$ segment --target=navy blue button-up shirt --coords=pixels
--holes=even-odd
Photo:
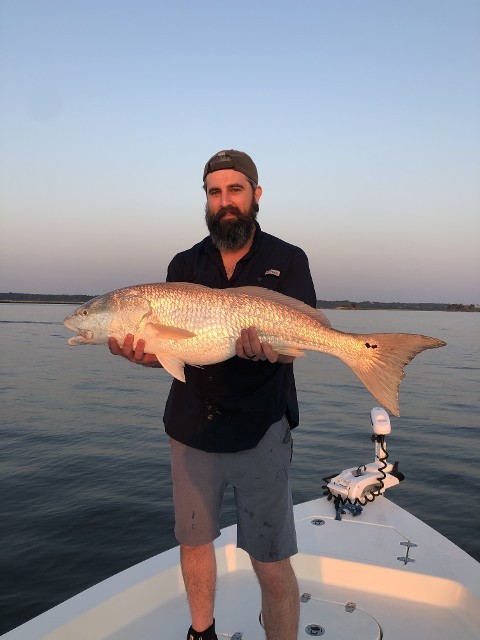
[[[211,452],[233,452],[255,447],[271,425],[286,415],[292,429],[299,424],[299,414],[292,364],[271,363],[267,361],[252,362],[235,356],[226,361],[201,368],[185,365],[186,384],[174,379],[165,409],[164,422],[166,431],[172,438],[189,446]],[[311,306],[316,307],[316,296],[306,255],[301,249],[262,231],[258,224],[251,249],[237,264],[231,279],[227,278],[221,255],[209,237],[173,258],[168,268],[167,282],[191,282],[215,288],[225,288],[252,285],[275,290],[303,301]]]

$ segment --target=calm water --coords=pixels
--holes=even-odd
[[[107,577],[174,545],[168,448],[161,418],[171,379],[164,371],[141,368],[111,356],[105,347],[67,347],[66,338],[71,335],[61,322],[74,307],[63,305],[0,305],[0,383],[1,401],[0,448],[0,634]],[[359,312],[327,311],[334,327],[346,331],[406,331],[436,336],[448,342],[448,347],[419,355],[409,367],[400,392],[401,419],[393,419],[389,450],[393,460],[398,460],[407,480],[387,493],[391,499],[416,514],[480,561],[480,469],[479,464],[480,314],[392,311]],[[373,460],[373,446],[370,440],[369,411],[376,403],[346,366],[335,359],[319,354],[310,354],[295,365],[303,421],[294,434],[293,486],[295,503],[321,495],[322,476]],[[234,522],[233,498],[228,494],[223,513],[223,526]]]

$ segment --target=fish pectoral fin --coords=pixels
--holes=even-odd
[[[297,357],[304,356],[306,352],[302,350],[294,347],[283,347],[281,348],[277,348],[276,347],[275,352],[282,355]]]
[[[184,383],[186,382],[185,377],[184,367],[185,363],[181,359],[168,356],[161,354],[156,354],[156,356],[163,368],[175,378]]]
[[[177,327],[151,323],[147,323],[145,326],[144,331],[146,338],[150,337],[152,338],[164,340],[179,340],[196,337],[196,334],[195,334],[185,329],[182,329]]]

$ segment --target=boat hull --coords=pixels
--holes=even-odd
[[[345,514],[340,521],[336,520],[333,504],[324,498],[297,505],[295,511],[299,553],[292,560],[298,578],[302,599],[299,638],[308,638],[323,631],[326,638],[342,640],[350,636],[360,640],[448,639],[477,640],[480,636],[480,564],[430,527],[382,496],[367,506],[358,518]],[[158,640],[160,631],[163,640],[183,638],[189,625],[189,615],[179,563],[178,549],[172,549],[139,564],[81,593],[3,636],[2,640]],[[217,632],[219,636],[245,640],[261,640],[264,636],[259,620],[260,592],[247,555],[236,547],[236,526],[231,526],[223,530],[216,544],[218,575],[216,610]]]

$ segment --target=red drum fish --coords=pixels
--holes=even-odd
[[[70,345],[107,343],[110,336],[116,338],[121,346],[128,333],[145,341],[145,352],[154,354],[163,367],[178,380],[185,381],[184,364],[200,366],[221,362],[235,355],[235,343],[242,329],[255,326],[260,340],[268,342],[277,353],[299,357],[309,350],[327,353],[340,359],[349,366],[379,403],[395,415],[399,415],[398,393],[405,367],[419,352],[446,345],[442,340],[422,335],[398,333],[352,334],[335,330],[322,312],[294,299],[274,291],[254,286],[223,289],[214,289],[192,283],[157,283],[122,288],[94,298],[81,306],[65,319],[64,325],[80,334],[67,340]]]

